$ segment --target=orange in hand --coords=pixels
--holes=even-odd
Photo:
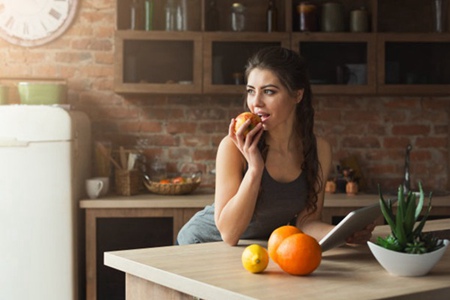
[[[236,121],[234,129],[236,133],[240,127],[248,120],[250,120],[250,123],[246,129],[243,133],[244,137],[253,129],[255,128],[257,124],[261,122],[261,118],[257,115],[250,112],[244,112],[240,114],[235,118]]]

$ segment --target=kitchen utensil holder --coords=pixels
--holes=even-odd
[[[139,171],[135,169],[128,171],[129,170],[116,169],[115,176],[115,190],[118,195],[127,196],[134,195],[139,193],[140,185],[140,176]]]

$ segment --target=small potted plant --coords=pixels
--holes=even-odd
[[[416,193],[409,191],[406,195],[402,186],[398,188],[397,213],[394,213],[394,203],[391,199],[385,200],[379,187],[380,206],[383,216],[390,227],[391,233],[386,237],[378,237],[376,243],[368,242],[369,247],[377,260],[389,273],[399,276],[421,276],[427,274],[435,264],[439,261],[449,244],[449,240],[441,240],[435,237],[430,233],[426,233],[422,231],[424,227],[431,210],[431,204],[432,194],[430,193],[428,205],[422,219],[418,221],[424,205],[424,194],[421,183],[419,181],[419,189],[418,202]]]

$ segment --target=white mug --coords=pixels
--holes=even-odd
[[[103,186],[102,188],[99,196],[104,196],[108,193],[109,189],[109,177],[95,177],[91,179],[97,180],[101,180],[103,182]]]
[[[87,180],[86,181],[86,191],[90,199],[95,199],[99,197],[101,193],[104,186],[104,184],[102,180],[98,179],[89,179]]]

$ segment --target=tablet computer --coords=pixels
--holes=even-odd
[[[351,212],[337,225],[324,237],[320,240],[319,244],[320,244],[323,252],[342,245],[346,243],[346,239],[350,236],[355,232],[364,229],[368,225],[374,222],[381,215],[381,211],[379,202],[375,202],[377,203],[364,207],[360,208]]]

